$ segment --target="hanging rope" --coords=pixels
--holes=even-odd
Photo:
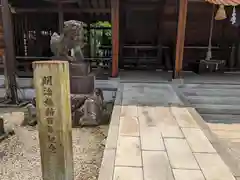
[[[206,55],[206,59],[207,61],[211,60],[212,56],[212,39],[213,33],[214,23],[215,9],[215,5],[213,5],[212,16],[211,18],[210,31],[208,45],[208,50]]]

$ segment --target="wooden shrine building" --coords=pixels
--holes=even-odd
[[[117,77],[120,69],[150,69],[173,70],[174,74],[173,78],[180,78],[182,70],[187,70],[194,71],[201,60],[206,58],[206,54],[209,48],[209,38],[211,35],[211,44],[212,56],[214,59],[226,61],[222,68],[224,71],[240,69],[240,35],[239,24],[240,16],[237,20],[236,25],[232,25],[230,21],[234,7],[225,7],[227,18],[221,21],[211,21],[218,8],[205,0],[1,0],[2,14],[2,21],[3,25],[0,29],[1,36],[1,55],[5,55],[6,62],[5,65],[6,72],[10,82],[14,84],[14,75],[22,76],[27,71],[31,71],[31,65],[32,61],[47,59],[52,55],[50,49],[49,43],[52,32],[61,32],[64,20],[79,20],[87,23],[87,34],[89,34],[91,28],[91,24],[98,21],[106,21],[110,22],[112,31],[112,42],[110,46],[111,53],[103,56],[108,56],[111,60],[110,73],[112,77]],[[91,57],[90,49],[88,49],[85,54],[86,59],[93,60],[100,57]],[[239,15],[239,7],[236,2],[236,9]],[[226,0],[227,1],[237,2],[240,0]],[[88,48],[90,45],[90,41],[88,41]]]

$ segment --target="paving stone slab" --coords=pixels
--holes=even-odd
[[[121,116],[126,117],[137,117],[138,116],[137,105],[123,105],[121,111]]]
[[[174,180],[171,168],[169,162],[166,152],[160,151],[144,151],[142,152],[143,160],[144,179],[145,180]]]
[[[200,153],[196,153],[194,154],[198,162],[203,173],[206,178],[206,180],[235,180],[235,179],[232,174],[228,167],[226,165],[218,154],[214,153],[215,154]]]
[[[106,142],[105,149],[116,149],[117,147],[117,143],[119,132],[119,126],[114,125],[110,125],[108,132],[107,140]]]
[[[98,180],[111,180],[113,179],[114,167],[115,157],[116,151],[113,149],[108,149],[110,150],[105,150],[104,153],[101,166],[99,174]]]
[[[205,179],[201,171],[202,170],[189,170],[177,169],[173,169],[173,173],[175,178],[175,180],[205,180]]]
[[[122,136],[140,136],[139,127],[139,122],[137,117],[133,117],[125,116],[127,117],[122,117],[120,118],[120,122],[119,135]]]
[[[132,167],[115,167],[114,173],[114,177],[113,180],[144,180],[143,177],[143,173],[142,168]]]
[[[124,136],[120,136],[119,135],[118,140],[115,165],[118,166],[131,166],[140,167],[142,166],[141,151],[140,141],[140,137],[132,137]]]
[[[166,148],[169,158],[172,168],[181,169],[199,169],[199,167],[195,159],[187,142],[185,139],[181,139],[165,138],[164,140]]]
[[[155,120],[157,119],[153,119],[153,115],[155,112],[155,107],[153,106],[148,106],[138,105],[138,117],[144,117],[146,120],[154,122],[153,121]],[[157,124],[156,120],[155,123],[156,124]]]
[[[183,135],[181,130],[178,124],[171,113],[169,107],[156,107],[155,110],[155,115],[158,116],[159,120],[160,127],[162,134],[163,137],[178,138],[183,138]]]
[[[115,105],[113,109],[111,117],[110,126],[115,125],[119,125],[120,121],[121,110],[122,106],[120,105]]]
[[[182,130],[187,140],[189,145],[193,152],[201,152],[212,153],[216,152],[212,145],[202,131],[203,130],[192,128],[182,128]]]
[[[175,107],[171,107],[171,111],[177,122],[179,126],[184,128],[186,127],[190,127],[199,128],[199,127],[196,122],[190,114],[186,108]]]
[[[160,129],[157,127],[150,127],[140,126],[140,132],[141,146],[142,150],[157,150],[162,151],[160,150],[165,150],[165,149]]]

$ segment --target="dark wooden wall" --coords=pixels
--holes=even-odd
[[[150,44],[157,47],[153,51],[149,53],[149,56],[157,56],[160,65],[163,62],[161,58],[163,58],[162,54],[157,52],[164,51],[169,51],[171,58],[172,63],[175,57],[173,55],[176,44],[177,20],[178,16],[178,0],[120,0],[120,48],[126,44],[131,45],[140,44]],[[188,16],[187,20],[184,59],[183,65],[187,70],[189,62],[195,62],[205,58],[207,49],[210,27],[210,23],[212,12],[212,5],[204,2],[191,2],[190,0],[188,8]],[[228,19],[221,21],[215,21],[214,26],[212,44],[221,48],[212,50],[214,58],[228,60],[230,56],[230,47],[234,42],[239,41],[239,37],[236,27],[231,26],[230,21],[232,10],[231,8],[226,8],[228,16]],[[55,11],[55,14],[48,13],[43,15],[34,13],[24,14],[29,18],[22,18],[21,12],[19,17],[15,18],[14,29],[14,33],[21,33],[21,26],[28,26],[23,29],[34,30],[39,29],[44,30],[53,25],[55,30],[59,23],[55,20],[50,22],[50,19],[57,15]],[[65,13],[65,19],[78,19],[84,21],[106,20],[111,21],[110,16],[110,12],[99,13],[100,7],[110,10],[110,0],[106,0],[105,6],[95,2],[100,2],[104,0],[93,1],[89,0],[79,5],[82,10],[88,10],[88,12],[78,13]],[[25,4],[17,0],[12,0],[12,5],[27,9],[28,8],[51,8],[56,6],[51,6],[45,0],[41,5],[36,3],[41,1],[24,0]],[[22,45],[20,49],[19,45],[23,43],[23,37],[19,35],[15,40],[16,48],[16,54],[19,56],[24,56],[24,51]],[[40,51],[41,47],[37,47],[34,45],[29,45],[28,54],[30,56],[39,56],[39,53],[35,53],[35,49]],[[63,7],[72,8],[80,8],[72,5],[65,6]],[[40,16],[44,17],[47,21],[40,20]],[[122,49],[120,49],[120,56],[122,57],[123,53]],[[159,47],[160,44],[164,48],[161,50]],[[36,21],[33,23],[29,24],[30,21]],[[99,4],[99,8],[97,8],[96,4]],[[4,49],[0,45],[0,49]],[[33,50],[30,51],[31,46]],[[170,50],[166,48],[173,48]],[[143,11],[140,9],[146,9]],[[17,14],[13,16],[19,16]]]
[[[147,44],[151,41],[153,46],[158,46],[160,42],[163,47],[174,47],[176,44],[176,39],[178,11],[178,0],[166,0],[164,4],[164,0],[155,1],[147,0],[125,0],[120,2],[127,5],[121,11],[125,20],[125,25],[123,22],[122,37],[125,44]],[[211,17],[212,17],[213,5],[205,2],[193,2],[189,1],[187,22],[186,29],[185,43],[184,60],[183,65],[185,69],[188,69],[189,63],[198,61],[205,58],[207,49],[210,31]],[[239,40],[238,29],[230,24],[230,20],[232,12],[232,7],[226,7],[226,10],[228,18],[222,21],[214,21],[212,44],[214,46],[218,46],[218,48],[213,48],[213,58],[218,59],[229,60],[231,51],[230,47]],[[174,52],[174,50],[169,52]]]

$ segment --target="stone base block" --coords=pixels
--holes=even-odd
[[[87,76],[72,76],[70,82],[71,95],[72,94],[91,94],[94,90],[94,85],[95,77],[91,75]]]
[[[90,67],[89,63],[85,62],[71,62],[70,65],[70,75],[73,76],[87,76],[90,72]]]

